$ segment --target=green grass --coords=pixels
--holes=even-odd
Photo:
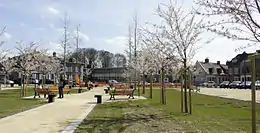
[[[44,104],[48,102],[40,100],[34,99],[21,99],[20,96],[20,89],[14,89],[12,90],[1,90],[0,93],[0,118],[1,118],[17,113],[27,110],[31,109]],[[32,87],[26,89],[26,96],[32,96],[34,95],[34,91]],[[78,88],[76,87],[71,89],[71,94],[79,93],[78,92]],[[85,88],[83,88],[82,92],[86,92],[88,90]]]
[[[78,92],[79,87],[74,87],[70,90],[71,94],[79,93]],[[87,91],[89,90],[85,87],[82,88],[82,93]]]
[[[18,89],[14,90],[4,90],[0,91],[0,118],[1,118],[17,113],[42,105],[47,102],[38,101],[40,100],[28,99],[21,99],[20,96],[20,90]],[[26,92],[28,97],[34,94],[33,90],[32,88],[28,88]]]
[[[192,98],[193,102],[193,115],[185,114],[180,112],[180,92],[175,90],[169,89],[167,92],[167,105],[160,105],[160,90],[153,90],[153,99],[133,101],[121,102],[105,103],[101,105],[97,105],[87,118],[83,122],[76,131],[75,133],[83,133],[87,132],[91,133],[102,132],[127,132],[131,133],[136,132],[174,132],[172,131],[181,132],[199,132],[222,133],[247,132],[251,132],[251,107],[250,102],[248,102],[237,100],[229,99],[197,94],[193,94]],[[257,116],[260,120],[260,104],[257,104]],[[146,90],[147,97],[149,94],[149,90]],[[259,119],[258,122],[258,131],[259,129]]]

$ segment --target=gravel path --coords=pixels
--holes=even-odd
[[[202,94],[216,96],[227,98],[238,99],[238,100],[251,101],[251,90],[249,89],[231,89],[215,88],[201,88],[199,93]],[[256,100],[259,104],[260,102],[260,92],[258,89],[256,92]]]

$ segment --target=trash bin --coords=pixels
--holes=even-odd
[[[108,95],[108,89],[104,89],[106,95],[107,93]]]
[[[91,87],[88,87],[88,90],[91,90]]]
[[[48,96],[48,103],[50,103],[54,102],[54,99],[56,95],[54,93],[50,93]]]
[[[97,104],[101,104],[102,102],[102,95],[96,95],[93,97],[97,98]]]
[[[78,93],[81,93],[82,92],[82,88],[79,88],[78,91]]]

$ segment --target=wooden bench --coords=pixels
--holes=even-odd
[[[125,95],[129,96],[128,99],[130,98],[134,99],[134,93],[135,89],[129,89],[131,88],[123,85],[119,85],[121,86],[115,86],[115,89],[114,90],[110,90],[109,95],[110,93],[110,100],[113,99],[115,100],[115,95]]]
[[[49,92],[48,88],[44,88],[40,89],[41,88],[35,88],[34,90],[35,94],[34,92],[34,99],[37,95],[40,99],[40,94],[44,94],[44,98],[46,98],[46,94],[47,96]]]
[[[49,92],[58,92],[58,90],[59,92],[58,87],[54,86],[50,86],[52,87],[49,87]],[[67,92],[67,94],[72,94],[70,93],[70,89],[67,89],[69,88],[65,86],[63,89],[63,92]]]

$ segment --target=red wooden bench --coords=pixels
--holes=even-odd
[[[40,99],[40,94],[44,94],[44,98],[46,98],[46,94],[47,96],[50,92],[57,93],[58,91],[58,87],[54,86],[50,86],[49,88],[41,88],[43,89],[37,88],[33,91],[35,91],[34,99],[35,98],[37,94]],[[70,89],[67,89],[69,88],[65,86],[63,90],[63,92],[67,92],[67,94],[70,94]]]
[[[134,93],[135,89],[129,89],[131,88],[126,85],[121,85],[123,84],[114,86],[115,88],[116,89],[112,90],[109,92],[110,96],[110,100],[113,99],[115,100],[115,95],[124,95],[129,96],[128,99],[130,98],[134,99]]]

